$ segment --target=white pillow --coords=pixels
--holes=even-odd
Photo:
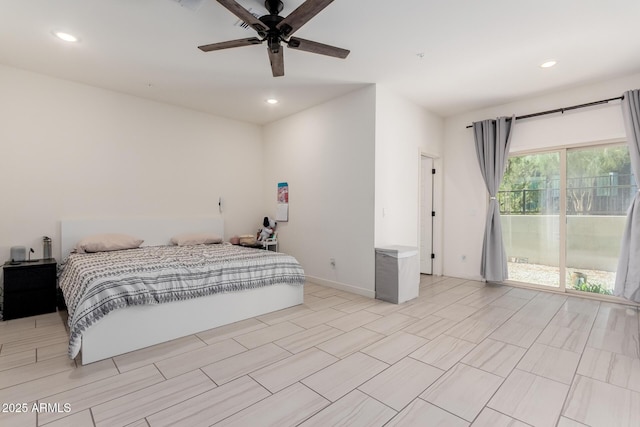
[[[81,240],[76,246],[76,251],[79,253],[87,253],[107,251],[112,251],[137,248],[145,241],[126,234],[106,233],[108,234],[100,234],[89,236]]]
[[[188,245],[209,244],[213,244],[222,243],[223,238],[214,233],[208,233],[188,233],[174,236],[171,238],[171,242],[173,245],[184,246]]]

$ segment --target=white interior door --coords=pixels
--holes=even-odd
[[[425,156],[421,156],[420,203],[420,234],[419,238],[420,246],[420,272],[423,274],[432,274],[433,268],[433,263],[431,255],[433,252],[433,218],[432,214],[433,208],[433,176],[432,172],[433,166],[433,159]]]

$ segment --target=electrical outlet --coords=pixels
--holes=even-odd
[[[330,265],[333,267],[331,268],[335,268],[336,265],[335,258],[330,258]]]

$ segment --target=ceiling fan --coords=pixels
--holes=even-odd
[[[254,37],[198,46],[198,48],[204,52],[261,44],[266,41],[273,77],[284,76],[284,60],[282,42],[290,48],[344,59],[349,55],[349,50],[291,36],[296,31],[330,4],[334,0],[307,0],[285,18],[278,15],[283,10],[283,2],[279,0],[265,0],[264,4],[269,14],[257,18],[246,9],[234,0],[216,0],[223,6],[251,27],[258,33],[259,37]]]

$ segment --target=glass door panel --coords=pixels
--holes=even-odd
[[[560,152],[555,152],[510,157],[502,184],[497,197],[499,202],[505,247],[507,255],[509,274],[509,280],[560,288]]]
[[[567,289],[611,295],[613,290],[622,234],[625,226],[626,212],[637,190],[634,178],[631,173],[629,153],[626,145],[618,145],[603,147],[593,147],[567,150],[566,207],[567,220],[566,243],[566,285]]]

